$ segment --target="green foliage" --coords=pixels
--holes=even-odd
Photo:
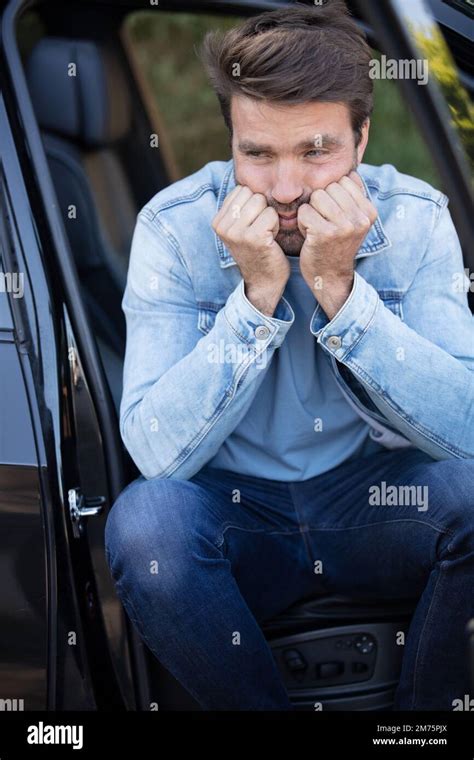
[[[430,36],[420,31],[414,31],[414,39],[419,49],[428,61],[430,74],[434,76],[448,105],[453,127],[457,132],[470,162],[471,173],[474,173],[474,106],[460,82],[455,65],[443,37],[438,29],[435,27],[430,30]]]
[[[403,100],[396,82],[390,79],[374,80],[374,111],[372,116],[369,142],[364,158],[365,162],[376,165],[384,163],[392,163],[400,171],[420,178],[440,188],[440,180],[425,143],[415,121]]]
[[[139,12],[129,17],[131,35],[139,61],[144,69],[169,135],[181,176],[188,175],[209,161],[230,158],[229,138],[224,126],[217,100],[209,85],[197,52],[198,45],[207,31],[215,29],[226,29],[236,24],[234,19],[219,19],[206,15],[177,14],[156,12]]]

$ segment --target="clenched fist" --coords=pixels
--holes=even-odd
[[[279,230],[279,219],[277,211],[268,205],[265,196],[259,193],[253,193],[247,186],[237,185],[231,193],[226,197],[222,206],[212,223],[213,229],[230,251],[237,263],[244,280],[246,296],[263,314],[272,315],[281,297],[290,274],[290,266],[285,254],[275,240]]]
[[[337,182],[333,182],[324,189],[315,190],[311,195],[309,203],[303,204],[298,208],[298,226],[305,240],[300,253],[300,269],[305,280],[330,320],[335,315],[347,298],[352,288],[354,272],[354,258],[368,232],[378,215],[377,210],[364,193],[364,187],[358,174],[353,170],[349,176],[344,176]]]

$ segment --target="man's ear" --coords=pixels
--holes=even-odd
[[[357,154],[357,162],[359,165],[362,161],[367,145],[369,136],[370,122],[370,118],[367,118],[364,122],[361,128],[361,138],[358,145],[356,150]]]

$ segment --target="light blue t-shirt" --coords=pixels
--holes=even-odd
[[[257,477],[290,482],[306,480],[335,467],[351,457],[364,456],[380,447],[369,438],[369,427],[348,404],[330,370],[329,358],[320,347],[310,329],[310,321],[317,302],[299,271],[299,257],[289,256],[291,273],[283,295],[294,309],[295,319],[282,344],[275,352],[254,399],[245,416],[209,462],[207,466],[225,469]]]

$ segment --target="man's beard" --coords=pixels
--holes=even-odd
[[[299,256],[300,252],[305,240],[305,239],[296,225],[296,228],[292,230],[279,230],[275,240],[287,256]],[[306,203],[310,201],[302,201]]]
[[[276,236],[275,240],[287,256],[299,256],[305,240],[297,225],[294,229],[285,230],[280,229]],[[268,205],[272,207],[279,213],[287,215],[296,213],[301,205],[310,202],[311,193],[305,197],[301,196],[294,203],[284,207],[273,200],[267,201]],[[352,171],[357,169],[358,163],[357,152],[355,149],[353,160],[353,165],[346,173],[347,176]],[[237,184],[240,184],[237,179]]]

